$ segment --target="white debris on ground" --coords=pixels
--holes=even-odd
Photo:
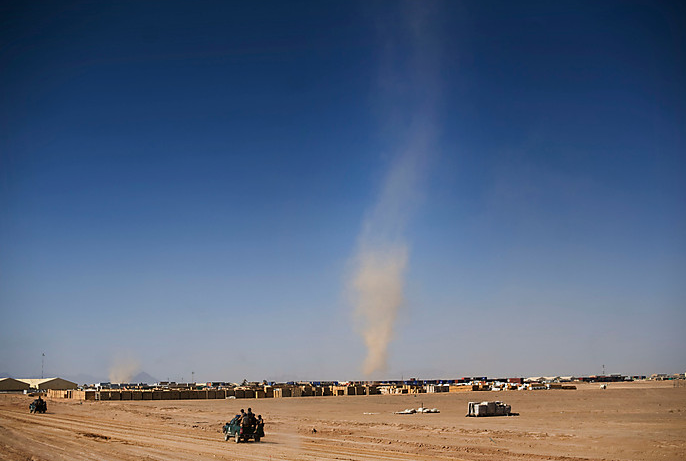
[[[432,408],[432,409],[420,407],[421,408],[415,409],[406,409],[401,411],[395,412],[393,413],[396,414],[405,414],[426,413],[440,413],[440,411],[436,408]]]
[[[412,414],[416,413],[416,410],[414,409],[406,409],[401,411],[395,412],[393,413],[395,414]]]
[[[432,409],[420,407],[417,410],[418,413],[439,413],[439,410],[436,408],[432,408]]]

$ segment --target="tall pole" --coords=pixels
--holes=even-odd
[[[192,371],[192,383],[195,383],[194,376],[194,371]]]
[[[44,361],[45,353],[42,353],[42,357],[41,372],[41,379],[45,378],[44,377]]]

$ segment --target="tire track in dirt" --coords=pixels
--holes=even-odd
[[[155,459],[165,460],[174,459],[192,459],[201,452],[211,454],[213,458],[226,459],[225,454],[217,439],[184,434],[172,433],[168,430],[109,422],[102,424],[101,420],[97,421],[76,419],[72,417],[59,417],[35,419],[27,415],[0,413],[0,419],[10,420],[10,427],[21,427],[22,438],[26,439],[24,446],[42,447],[53,450],[52,454],[57,455],[71,444],[68,451],[72,455],[59,459],[93,459],[94,452],[83,458],[78,453],[86,445],[97,451],[101,451],[108,445],[119,445],[118,450],[131,451],[130,456],[114,457],[109,454],[102,459],[141,459],[141,448],[149,454],[156,454]],[[252,457],[248,454],[240,454],[243,459],[263,459],[263,457]],[[15,439],[20,439],[19,435],[15,434]]]
[[[258,460],[270,456],[274,459],[296,459],[309,458],[321,460],[335,460],[343,458],[354,460],[373,459],[387,461],[430,460],[438,457],[389,451],[385,449],[369,447],[370,443],[333,438],[322,438],[316,441],[304,440],[303,436],[273,433],[269,442],[257,444],[239,445],[224,441],[219,432],[216,438],[199,434],[178,434],[179,427],[161,428],[148,424],[142,425],[99,420],[93,421],[69,415],[42,415],[39,421],[32,415],[15,412],[0,411],[1,417],[28,428],[34,426],[33,430],[24,431],[28,443],[53,450],[53,455],[63,452],[72,454],[60,459],[92,459],[95,452],[102,451],[98,445],[117,444],[125,447],[136,447],[159,459],[172,459],[169,453],[184,454],[180,459],[188,459],[185,455],[211,455],[226,459],[239,459]],[[90,454],[85,456],[78,454],[85,446],[91,446]],[[135,451],[117,459],[135,459],[138,455]],[[113,459],[106,449],[102,459]],[[441,456],[442,460],[458,458]],[[73,442],[65,443],[70,436]]]
[[[650,388],[635,387],[610,393],[588,388],[578,393],[507,394],[524,416],[516,419],[467,420],[456,408],[462,408],[471,396],[451,395],[422,396],[432,406],[446,408],[444,412],[431,418],[395,418],[388,409],[408,407],[415,399],[400,397],[371,397],[357,400],[344,398],[276,399],[257,402],[268,423],[267,436],[261,443],[236,443],[224,441],[220,428],[239,404],[232,402],[136,402],[113,404],[97,402],[51,401],[46,415],[28,415],[28,396],[0,395],[0,461],[61,461],[66,460],[139,461],[223,460],[322,461],[360,460],[405,461],[453,460],[470,461],[568,461],[651,460],[680,461],[684,459],[686,418],[686,389],[661,388],[649,382]],[[604,410],[589,413],[589,408]]]

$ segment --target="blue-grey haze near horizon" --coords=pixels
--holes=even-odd
[[[0,16],[0,371],[17,377],[41,375],[41,353],[45,352],[45,376],[88,376],[106,380],[118,368],[171,380],[361,379],[367,351],[349,302],[350,274],[367,225],[405,151],[417,145],[431,153],[415,171],[418,181],[408,198],[411,214],[395,223],[404,253],[402,299],[386,354],[387,378],[587,374],[622,373],[683,372],[686,368],[685,251],[686,8],[678,2],[121,2],[2,3]]]

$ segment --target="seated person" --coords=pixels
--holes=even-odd
[[[260,414],[257,416],[256,425],[256,434],[260,437],[264,437],[264,422]]]

